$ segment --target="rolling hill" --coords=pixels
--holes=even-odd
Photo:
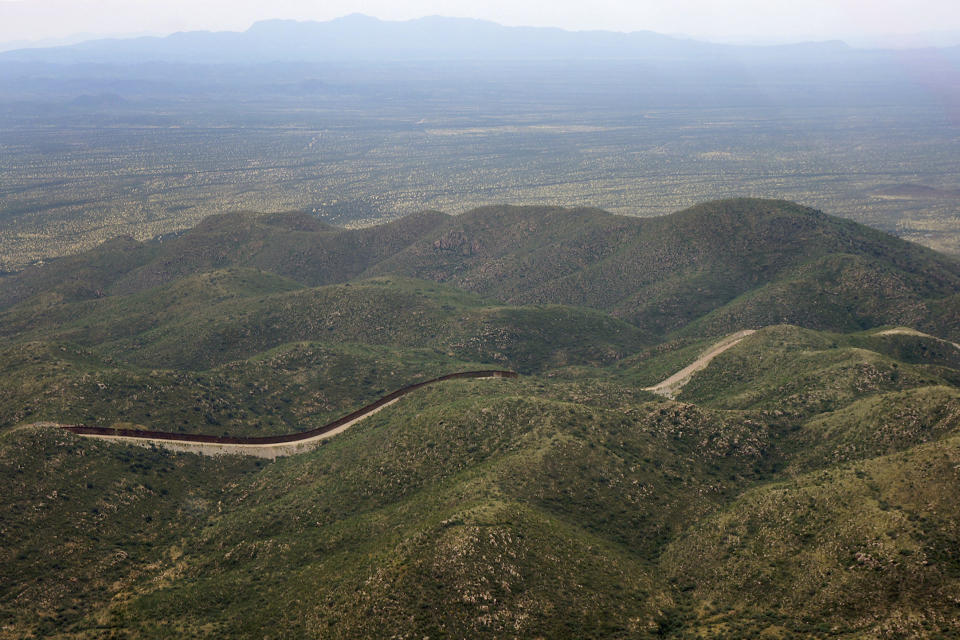
[[[262,637],[939,638],[960,635],[957,474],[960,457],[960,353],[957,317],[960,267],[954,259],[790,202],[739,200],[709,203],[657,219],[622,218],[593,209],[488,207],[453,218],[433,211],[378,227],[343,231],[301,214],[227,214],[163,241],[115,240],[85,254],[54,260],[0,281],[0,638]],[[80,438],[53,425],[66,423],[219,435],[267,435],[310,429],[352,411],[393,389],[451,372],[495,368],[514,368],[522,375],[493,385],[459,379],[423,388],[306,453],[267,461],[240,456],[210,457]],[[729,333],[755,328],[695,372],[672,400],[644,390],[690,364]]]
[[[719,335],[735,329],[785,322],[821,329],[849,331],[887,324],[907,325],[957,339],[960,262],[864,226],[783,201],[731,200],[709,203],[660,218],[639,219],[616,216],[597,210],[536,207],[487,207],[454,217],[430,212],[364,230],[340,230],[324,226],[305,214],[270,215],[234,214],[218,216],[173,239],[144,244],[116,240],[85,254],[26,270],[0,283],[0,309],[46,291],[74,300],[142,291],[186,275],[237,266],[265,270],[310,286],[345,282],[355,278],[391,274],[441,282],[507,304],[565,304],[602,310],[660,337],[683,329],[695,335]]]

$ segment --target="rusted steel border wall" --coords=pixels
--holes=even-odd
[[[157,431],[86,426],[82,425],[67,425],[60,428],[77,434],[136,438],[210,444],[265,445],[296,442],[318,436],[336,429],[341,426],[420,388],[440,382],[456,379],[489,378],[515,378],[518,374],[511,371],[485,370],[454,373],[411,385],[397,390],[349,414],[320,427],[307,431],[274,436],[248,437],[217,436],[198,434],[187,434]]]

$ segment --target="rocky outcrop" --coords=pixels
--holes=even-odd
[[[464,256],[471,256],[478,252],[479,248],[479,243],[475,240],[471,240],[463,231],[457,230],[449,230],[433,243],[433,250],[453,253],[457,253]]]

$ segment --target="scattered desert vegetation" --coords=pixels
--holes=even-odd
[[[960,454],[960,353],[956,317],[960,264],[946,256],[814,210],[779,201],[719,201],[650,221],[613,216],[596,209],[489,207],[452,217],[431,213],[365,229],[343,230],[304,214],[218,216],[164,241],[119,240],[23,271],[0,282],[0,483],[0,637],[391,637],[944,638],[959,635],[956,481]],[[269,461],[238,456],[209,457],[81,439],[48,423],[73,423],[211,434],[264,435],[312,428],[403,385],[450,372],[495,366],[523,374],[495,385],[459,380],[419,390],[307,453]],[[755,329],[698,370],[671,400],[643,390],[683,368],[731,332]]]

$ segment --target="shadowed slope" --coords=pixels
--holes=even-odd
[[[41,293],[72,300],[138,292],[193,274],[233,267],[261,269],[310,286],[345,282],[356,278],[394,274],[446,283],[509,304],[566,304],[602,310],[658,336],[682,330],[692,335],[717,335],[784,322],[822,329],[852,331],[891,323],[915,327],[955,340],[960,339],[960,262],[852,222],[787,202],[743,199],[708,203],[655,219],[618,217],[596,209],[543,207],[485,207],[454,217],[429,212],[366,229],[346,230],[325,226],[306,214],[228,214],[207,219],[196,228],[159,243],[112,242],[88,253],[35,267],[0,282],[0,306],[8,306]]]
[[[595,210],[500,207],[480,209],[452,219],[403,251],[375,266],[369,273],[395,272],[441,281],[515,303],[550,301],[599,308],[659,334],[678,329],[749,292],[787,280],[800,287],[820,288],[822,277],[817,261],[833,261],[833,277],[859,289],[860,300],[849,295],[839,302],[856,327],[894,321],[901,309],[887,304],[890,291],[873,286],[884,281],[904,302],[921,304],[913,319],[956,331],[938,320],[921,302],[951,296],[960,286],[960,262],[866,227],[787,202],[760,200],[732,200],[709,203],[656,219],[628,219]],[[849,328],[850,320],[807,308],[796,314],[796,297],[767,295],[761,307],[699,328],[714,335],[771,323],[770,317],[779,316],[776,321],[813,321],[830,328]]]

